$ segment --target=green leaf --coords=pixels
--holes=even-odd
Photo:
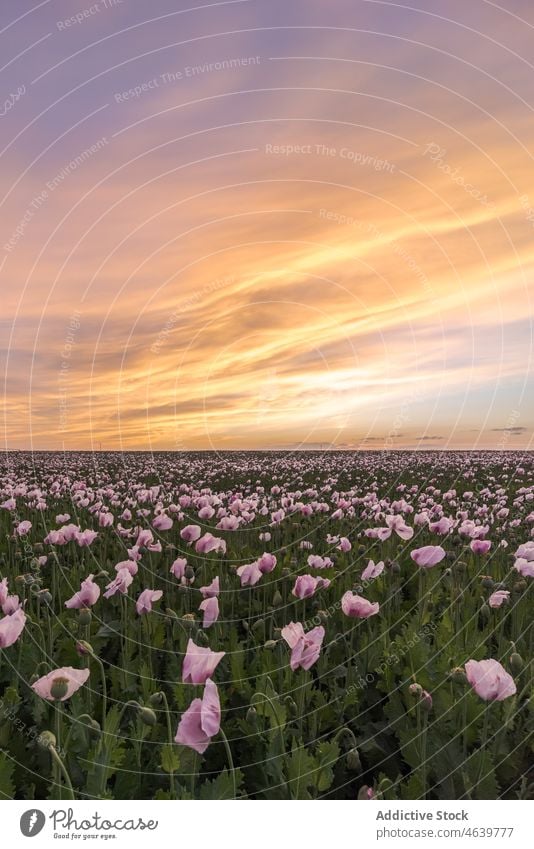
[[[167,773],[173,773],[178,771],[180,763],[180,760],[177,748],[171,746],[169,744],[162,746],[161,755],[161,759],[160,761],[162,769]]]
[[[212,781],[208,781],[202,784],[200,789],[199,798],[203,800],[221,800],[234,799],[234,784],[232,776],[229,771],[225,769]],[[243,774],[240,770],[236,770],[236,787],[238,791],[243,783]]]
[[[0,798],[14,798],[15,792],[15,787],[13,781],[13,775],[15,767],[13,760],[6,755],[6,753],[0,750]]]

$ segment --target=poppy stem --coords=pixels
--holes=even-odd
[[[63,776],[72,800],[75,798],[72,783],[68,772],[63,761],[58,752],[55,746],[50,746],[50,750],[54,763],[56,771],[58,770]],[[62,799],[62,790],[61,781],[59,781],[59,787],[60,799]]]
[[[237,789],[236,774],[232,755],[228,740],[224,731],[220,727],[219,732],[221,736],[225,747],[229,765],[229,768],[232,775],[233,783],[233,797],[235,801],[237,794]]]
[[[166,716],[168,738],[168,742],[171,752],[172,750],[174,741],[172,731],[172,724],[168,701],[165,693],[161,691],[162,700],[164,704]],[[175,790],[174,785],[174,772],[171,767],[169,774],[169,782],[171,795],[174,795]]]

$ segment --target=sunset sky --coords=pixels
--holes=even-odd
[[[534,410],[532,339],[534,290],[534,4],[528,0],[507,0],[505,6],[483,0],[410,0],[409,4],[372,0],[235,0],[227,2],[4,0],[0,6],[0,179],[1,183],[0,316],[4,448],[111,449],[283,448],[328,445],[359,448],[526,448],[532,445]]]

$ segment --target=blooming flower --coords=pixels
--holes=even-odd
[[[258,560],[257,562],[259,568],[262,573],[269,573],[273,571],[276,565],[277,561],[276,556],[270,553],[264,552]]]
[[[366,599],[349,591],[343,595],[341,602],[342,611],[347,616],[354,618],[366,619],[378,613],[380,606],[378,602],[372,603]]]
[[[80,547],[89,547],[94,541],[98,537],[98,533],[90,529],[86,529],[83,531],[78,532],[75,536],[75,540]]]
[[[322,588],[327,589],[330,585],[330,580],[316,577],[309,575],[299,575],[296,580],[293,588],[292,593],[296,598],[303,599],[312,596],[317,590]]]
[[[467,679],[479,697],[486,701],[501,701],[515,694],[517,690],[513,678],[498,661],[491,659],[479,661],[470,660],[464,665]]]
[[[32,527],[32,522],[25,520],[20,522],[14,531],[15,535],[20,537],[25,536],[28,534]]]
[[[257,561],[240,567],[236,570],[241,582],[241,586],[253,586],[260,580],[263,574],[259,566]]]
[[[204,753],[213,737],[219,732],[221,715],[220,701],[216,684],[209,677],[205,683],[205,688],[202,698],[195,698],[182,716],[178,726],[174,742],[190,747],[200,754]]]
[[[419,566],[425,568],[430,568],[442,561],[447,554],[441,546],[436,546],[428,545],[421,548],[411,551],[410,554],[411,559]]]
[[[478,539],[473,539],[470,543],[471,550],[474,554],[481,555],[486,554],[490,550],[491,546],[491,541]]]
[[[64,701],[72,696],[87,680],[90,673],[89,669],[76,669],[72,667],[61,667],[40,678],[32,685],[32,689],[41,697],[48,700],[56,700],[52,692],[54,685],[60,682],[66,682],[66,692],[59,700]]]
[[[382,561],[378,562],[375,566],[374,560],[370,560],[367,566],[364,570],[362,574],[362,580],[370,580],[376,578],[380,576],[384,570],[385,566]]]
[[[221,538],[217,538],[210,533],[207,533],[200,537],[195,544],[195,552],[206,554],[212,551],[222,552],[224,554],[226,551],[226,541]]]
[[[144,589],[140,594],[136,602],[136,610],[139,615],[143,615],[147,613],[151,612],[153,603],[160,600],[163,594],[161,590]]]
[[[199,606],[199,609],[204,612],[203,627],[205,629],[209,627],[217,621],[219,616],[219,604],[217,596],[213,596],[204,599]]]
[[[212,598],[218,596],[220,591],[219,584],[219,576],[216,576],[210,584],[206,586],[200,587],[200,591],[204,599]]]
[[[198,684],[204,684],[208,678],[211,678],[217,666],[226,653],[224,652],[214,652],[209,648],[200,647],[195,644],[192,639],[189,639],[183,664],[182,675],[182,679],[184,683]]]
[[[501,608],[502,604],[508,602],[511,592],[507,591],[500,590],[493,593],[489,598],[488,603],[491,608]]]
[[[283,638],[291,649],[290,667],[294,671],[299,667],[305,670],[309,670],[318,659],[325,632],[323,627],[319,626],[306,633],[301,623],[290,622],[287,626],[282,629],[281,634]]]
[[[345,553],[351,550],[352,546],[348,538],[344,537],[341,537],[337,546],[337,549]]]
[[[187,560],[184,558],[177,558],[171,566],[170,571],[178,580],[181,580],[184,576],[187,565]]]
[[[173,526],[173,520],[167,515],[162,513],[156,516],[153,521],[152,525],[156,530],[163,531],[170,530]]]
[[[199,539],[201,535],[201,527],[194,525],[189,525],[180,530],[180,537],[185,541],[191,543]]]
[[[81,584],[80,590],[73,595],[70,599],[65,602],[65,606],[70,609],[75,608],[73,609],[87,608],[93,606],[100,597],[100,587],[93,582],[94,575],[90,574]]]
[[[104,598],[110,598],[118,592],[125,594],[127,593],[129,587],[133,581],[133,577],[128,568],[123,568],[118,571],[116,578],[106,586],[106,591],[104,594]]]
[[[15,643],[24,629],[26,621],[26,617],[21,607],[14,612],[6,616],[0,620],[0,649],[7,648]]]

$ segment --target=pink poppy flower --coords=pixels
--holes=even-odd
[[[520,558],[515,561],[514,568],[517,571],[524,577],[534,577],[534,561],[529,561],[524,558]]]
[[[500,590],[493,593],[489,598],[488,603],[491,608],[500,608],[503,603],[507,603],[509,601],[510,593],[511,592],[507,591]]]
[[[15,643],[24,629],[26,621],[26,617],[22,609],[21,607],[13,613],[4,617],[0,621],[0,649],[7,648]]]
[[[240,567],[236,570],[241,582],[241,586],[253,586],[261,579],[263,574],[259,566],[257,561]]]
[[[223,539],[215,537],[210,533],[207,533],[200,537],[195,544],[195,551],[198,553],[206,554],[213,551],[225,553],[226,551],[226,543]]]
[[[273,571],[276,566],[277,560],[276,556],[272,554],[264,552],[258,560],[257,562],[259,568],[262,573],[269,573]]]
[[[89,669],[76,669],[72,667],[62,667],[51,672],[37,680],[32,686],[32,689],[40,696],[45,699],[54,701],[54,697],[51,692],[55,682],[63,680],[67,683],[67,689],[65,695],[59,700],[64,701],[72,696],[87,680],[90,673]]]
[[[337,546],[337,549],[345,553],[351,550],[352,546],[348,538],[344,537],[341,537]]]
[[[397,514],[398,515],[389,515],[385,518],[387,526],[391,533],[393,530],[402,540],[408,540],[413,537],[414,529],[406,524],[402,516]]]
[[[65,542],[70,542],[75,541],[76,537],[80,532],[80,527],[72,523],[62,526],[58,531],[63,537]]]
[[[215,511],[213,507],[209,505],[205,505],[205,506],[201,508],[198,512],[198,517],[202,520],[207,520],[211,519],[214,515]]]
[[[203,628],[206,629],[216,622],[219,616],[219,605],[218,598],[215,596],[205,598],[198,607],[204,613],[203,622]]]
[[[470,547],[472,552],[477,555],[484,555],[490,550],[491,546],[491,541],[478,539],[473,539],[470,543]]]
[[[20,522],[14,531],[15,535],[20,536],[18,537],[26,536],[32,528],[32,522],[25,520]]]
[[[162,513],[155,517],[152,524],[154,529],[161,531],[166,531],[172,529],[173,525],[173,520],[167,515]]]
[[[385,566],[382,561],[378,562],[375,566],[374,560],[370,560],[367,566],[364,570],[362,574],[362,580],[370,580],[376,578],[380,576],[384,570]]]
[[[65,538],[60,530],[51,530],[48,534],[44,539],[44,544],[57,545],[65,545],[66,543]]]
[[[479,661],[470,660],[464,665],[467,679],[479,697],[486,701],[501,701],[517,693],[516,685],[512,677],[498,661],[491,659]]]
[[[200,754],[204,753],[213,737],[219,732],[221,715],[220,701],[216,684],[208,678],[205,683],[206,684],[202,698],[195,698],[182,716],[178,726],[175,738],[175,742],[193,749]]]
[[[217,666],[226,653],[224,652],[213,652],[210,648],[197,646],[192,639],[189,639],[186,653],[183,664],[182,675],[182,679],[184,683],[198,684],[204,684],[208,678],[211,678]]]
[[[80,547],[89,547],[94,541],[98,537],[98,533],[90,529],[86,529],[80,532],[75,535],[75,540]]]
[[[201,527],[194,525],[189,525],[180,530],[180,537],[185,541],[191,543],[199,539],[201,535]]]
[[[303,599],[312,596],[317,590],[322,588],[327,589],[330,585],[330,580],[321,578],[317,578],[310,575],[302,575],[297,577],[292,593],[296,598]]]
[[[65,602],[65,606],[70,609],[75,609],[88,608],[94,605],[100,596],[100,587],[93,582],[94,575],[90,574],[81,584],[80,590],[73,595],[70,599]]]
[[[9,593],[8,586],[8,579],[4,577],[0,583],[0,606],[4,603],[7,598]]]
[[[8,595],[2,605],[2,610],[5,615],[11,615],[22,606],[19,599],[19,595]]]
[[[326,632],[322,626],[315,627],[306,634],[301,623],[290,622],[287,626],[282,629],[281,635],[291,649],[290,666],[293,672],[299,667],[305,670],[309,670],[319,658],[321,646]]]
[[[372,603],[366,599],[349,591],[343,595],[341,602],[342,611],[347,616],[354,618],[366,619],[378,613],[380,607],[378,602]]]
[[[177,558],[173,563],[170,568],[170,572],[180,581],[184,576],[187,565],[187,560],[184,558]]]
[[[307,563],[311,568],[318,569],[328,568],[334,565],[332,561],[329,557],[322,557],[318,555],[310,555],[307,559]]]
[[[123,568],[118,571],[116,578],[106,586],[106,591],[103,596],[106,598],[110,598],[118,592],[126,594],[130,585],[133,583],[133,577],[130,571],[126,568]]]
[[[0,507],[9,511],[14,511],[16,508],[16,500],[13,498],[11,498],[0,504]]]
[[[413,550],[410,554],[411,559],[419,566],[425,568],[429,568],[435,566],[445,557],[446,553],[441,546],[436,546],[428,545],[421,548]]]
[[[56,524],[61,525],[65,524],[69,521],[71,517],[70,514],[66,513],[64,514],[58,514],[56,517]]]
[[[216,576],[210,584],[206,586],[200,587],[200,591],[204,599],[214,598],[218,596],[220,591],[219,584],[219,576]]]
[[[144,589],[140,594],[136,602],[136,610],[139,615],[143,615],[152,611],[152,604],[155,602],[160,600],[163,594],[161,590]]]
[[[98,523],[100,528],[106,528],[111,527],[114,523],[114,515],[109,512],[102,512],[98,514]]]
[[[120,562],[116,564],[114,568],[117,573],[124,569],[126,569],[133,577],[137,574],[139,569],[137,561],[131,560],[126,560]]]

